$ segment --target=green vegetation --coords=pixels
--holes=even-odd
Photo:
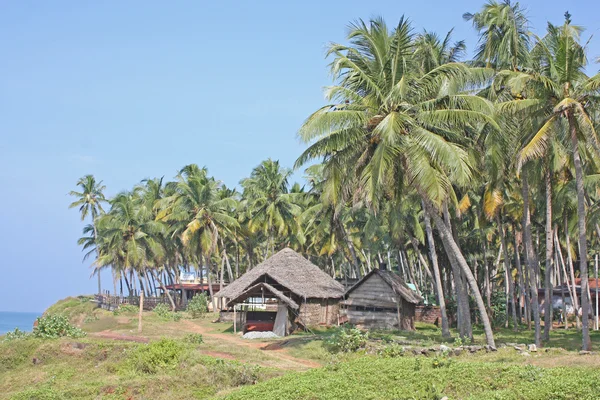
[[[156,306],[153,310],[153,312],[161,318],[165,320],[168,320],[177,321],[181,319],[181,314],[171,311],[169,307],[165,304],[161,303]]]
[[[333,83],[326,91],[327,105],[309,115],[297,134],[307,147],[294,164],[298,170],[308,164],[306,187],[289,182],[292,171],[269,159],[262,162],[240,182],[241,192],[229,188],[196,164],[185,165],[169,183],[161,178],[147,179],[107,200],[104,186],[91,175],[80,178],[72,207],[78,207],[82,220],[92,217],[79,242],[88,256],[95,254],[95,272],[108,268],[114,276],[114,293],[157,295],[165,283],[177,283],[181,273],[195,270],[207,280],[210,294],[189,300],[186,321],[175,310],[188,300],[166,290],[170,306],[162,304],[145,315],[144,330],[150,344],[108,343],[95,338],[43,340],[12,331],[1,344],[0,393],[21,398],[182,398],[218,396],[234,399],[346,399],[435,399],[448,398],[497,399],[590,399],[599,397],[592,383],[600,378],[597,355],[578,355],[569,351],[590,350],[600,339],[599,332],[590,332],[588,288],[591,261],[600,251],[600,137],[600,74],[587,76],[589,51],[583,29],[573,23],[567,12],[561,25],[548,24],[544,31],[533,34],[525,11],[519,3],[491,0],[474,13],[464,14],[480,36],[472,59],[467,59],[465,42],[412,26],[407,17],[389,26],[382,17],[352,22],[345,43],[332,43],[327,51]],[[210,301],[216,311],[213,284],[229,282],[288,245],[338,279],[358,279],[385,262],[426,299],[440,306],[440,327],[418,324],[416,332],[362,332],[349,326],[273,342],[281,352],[272,354],[238,340],[221,325],[207,326],[206,312]],[[109,329],[123,336],[134,329],[126,307],[112,315],[92,310],[89,300],[71,298],[54,307],[32,336],[47,338],[80,335],[74,324],[95,332]],[[487,344],[489,350],[449,357],[450,351],[428,357],[413,355],[432,352],[418,348],[450,343],[454,346]],[[531,354],[518,346],[492,351],[502,343],[534,343],[540,348]],[[552,310],[551,289],[562,284],[562,310]],[[287,375],[233,392],[239,386],[253,384],[292,369]],[[565,314],[565,301],[574,305],[574,326]],[[316,361],[327,365],[299,375]],[[544,311],[537,296],[542,285],[545,290]]]
[[[32,335],[37,338],[50,339],[61,337],[81,338],[87,334],[84,331],[70,323],[67,317],[62,315],[45,315],[37,319],[37,325],[34,327]]]
[[[325,343],[330,350],[336,352],[355,352],[365,347],[368,341],[368,334],[356,328],[348,326],[342,326],[334,331],[326,340]]]
[[[193,318],[197,318],[204,314],[208,312],[208,299],[205,293],[201,293],[194,296],[188,303],[186,310]]]
[[[31,338],[15,341],[0,341],[0,399],[55,399],[136,398],[173,399],[208,398],[220,391],[246,384],[253,384],[277,374],[275,370],[232,360],[226,360],[202,355],[204,346],[201,335],[189,334],[183,339],[164,338],[145,344],[110,341],[88,337],[75,340],[67,338],[52,340]]]
[[[600,371],[594,368],[542,368],[529,365],[521,366],[489,362],[468,362],[460,361],[450,362],[445,359],[419,357],[415,358],[384,358],[372,356],[364,356],[347,362],[338,363],[302,374],[289,374],[252,387],[242,389],[224,398],[232,400],[253,399],[277,400],[282,399],[347,399],[350,393],[352,398],[369,399],[403,399],[438,400],[445,396],[450,398],[471,399],[525,400],[532,399],[594,399],[598,397],[596,387],[591,383],[600,378]]]
[[[82,315],[89,316],[97,308],[96,304],[92,302],[93,298],[92,296],[79,296],[75,297],[69,297],[57,302],[48,308],[45,312],[45,314],[52,315],[61,315],[66,317],[72,321],[81,320]]]
[[[55,339],[61,337],[81,338],[87,334],[84,331],[70,323],[69,319],[63,315],[45,315],[36,319],[36,326],[35,326],[32,333],[24,332],[17,328],[13,331],[7,333],[4,337],[3,341],[12,341],[26,339],[31,337],[45,339]]]
[[[147,345],[138,346],[132,353],[128,355],[128,361],[133,369],[140,372],[154,374],[161,370],[170,369],[174,369],[178,364],[184,349],[182,344],[171,339],[162,339]]]

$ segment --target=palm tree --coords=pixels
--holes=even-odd
[[[463,18],[468,21],[472,21],[474,27],[478,30],[480,38],[475,57],[477,61],[483,63],[489,68],[493,67],[498,70],[508,68],[514,70],[527,63],[529,55],[529,23],[524,10],[518,2],[512,4],[511,0],[504,0],[500,2],[493,0],[487,2],[478,13],[464,13]]]
[[[543,38],[538,40],[533,51],[537,68],[532,71],[518,72],[506,75],[506,82],[514,92],[530,94],[530,98],[519,99],[506,102],[505,108],[530,113],[544,114],[543,121],[529,142],[522,150],[521,157],[523,162],[545,155],[552,138],[561,136],[570,144],[575,172],[577,203],[578,239],[580,270],[582,281],[581,293],[587,293],[588,287],[586,221],[584,178],[582,155],[587,151],[593,152],[596,156],[600,154],[600,142],[589,114],[599,105],[600,74],[591,78],[587,77],[583,71],[587,61],[584,47],[579,42],[579,36],[582,29],[571,24],[570,15],[565,13],[565,23],[561,26],[548,25],[548,34]],[[588,319],[589,305],[588,298],[583,294],[582,299],[583,325],[583,350],[590,350],[589,326]],[[582,143],[587,145],[586,149],[582,148]]]
[[[249,228],[253,231],[262,230],[267,237],[264,259],[268,258],[269,251],[272,255],[275,251],[275,234],[281,237],[298,232],[299,228],[297,218],[300,213],[300,208],[296,203],[301,196],[296,193],[290,193],[288,189],[288,181],[291,171],[280,167],[279,161],[269,159],[264,161],[252,171],[251,176],[240,182],[243,188],[243,196],[249,221]]]
[[[82,222],[86,219],[88,215],[91,215],[92,220],[93,234],[94,241],[97,241],[97,236],[96,221],[97,217],[103,213],[102,203],[107,202],[103,193],[106,188],[102,183],[102,181],[97,182],[93,175],[86,175],[78,180],[77,184],[80,188],[80,191],[73,191],[69,192],[69,195],[78,198],[70,204],[69,208],[74,208],[78,206]],[[95,271],[98,279],[98,294],[102,294],[101,285],[101,277],[99,271]]]
[[[178,175],[173,195],[163,200],[161,205],[162,210],[157,215],[157,220],[173,224],[173,235],[180,235],[189,259],[196,263],[200,272],[206,266],[209,292],[213,302],[213,311],[216,312],[216,304],[213,293],[211,272],[212,268],[211,257],[218,249],[220,235],[231,229],[240,227],[237,221],[229,212],[236,207],[236,202],[233,198],[221,196],[222,183],[209,176],[205,168],[201,169],[194,163],[183,168]]]
[[[414,57],[414,38],[409,23],[403,19],[391,33],[382,19],[374,19],[367,25],[363,20],[351,25],[349,36],[350,46],[332,44],[328,54],[335,56],[331,65],[332,75],[340,82],[328,89],[327,98],[338,102],[326,106],[311,115],[300,130],[300,137],[310,145],[295,163],[299,166],[312,159],[322,158],[327,168],[340,168],[346,172],[339,191],[343,192],[350,180],[355,182],[353,195],[365,201],[371,207],[376,207],[379,198],[395,198],[407,186],[413,186],[422,198],[427,212],[434,220],[446,250],[465,276],[477,302],[489,346],[494,346],[493,333],[476,280],[452,234],[452,228],[438,215],[444,204],[455,199],[452,185],[467,186],[473,174],[466,151],[460,146],[464,130],[479,125],[496,125],[491,116],[493,106],[484,99],[462,91],[463,87],[475,85],[489,77],[487,70],[469,68],[459,63],[444,64],[424,74],[417,66]]]

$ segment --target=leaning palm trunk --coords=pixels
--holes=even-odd
[[[451,335],[449,329],[449,327],[445,301],[436,251],[435,246],[430,219],[429,217],[425,212],[424,219],[429,250],[429,253],[431,260],[434,277],[437,299],[440,310],[442,330],[442,336],[448,339]]]
[[[430,204],[425,199],[426,208],[426,212],[433,218],[443,243],[449,254],[451,253],[464,275],[474,295],[480,316],[483,325],[487,343],[490,346],[495,347],[495,343],[491,324],[487,314],[485,304],[474,276],[457,244],[453,238],[451,230],[442,219],[437,212],[435,212]]]
[[[537,275],[536,271],[537,267],[537,257],[534,251],[531,229],[531,224],[529,204],[529,194],[528,181],[526,175],[523,174],[522,184],[523,204],[523,226],[525,251],[529,273],[529,277],[528,281],[531,295],[531,308],[533,313],[535,328],[534,341],[537,346],[541,346],[541,329],[539,307],[537,281]]]
[[[163,288],[166,295],[171,305],[172,312],[176,310],[176,306],[174,301],[169,291],[166,287],[162,282],[160,278],[160,274],[157,274],[154,270],[150,270],[151,273],[156,280],[159,284],[160,287]]]
[[[552,303],[553,293],[552,281],[551,277],[553,269],[553,239],[552,216],[552,187],[550,166],[547,164],[545,176],[546,196],[546,223],[545,227],[546,231],[546,251],[545,280],[545,309],[544,322],[545,324],[543,338],[544,341],[549,341],[550,337],[550,332],[553,321],[553,307]]]
[[[457,323],[461,339],[468,338],[473,341],[471,314],[470,309],[469,297],[464,275],[458,262],[452,251],[449,251],[443,241],[444,247],[448,256],[453,271],[455,288],[457,301]],[[451,235],[459,251],[463,254],[458,245],[458,239],[455,235],[457,232],[452,230],[452,226],[451,217],[446,203],[445,203],[442,210],[444,219],[443,220],[448,228]],[[476,267],[474,273],[475,281],[477,281]]]
[[[578,241],[580,264],[581,287],[582,297],[582,350],[591,350],[591,342],[589,334],[589,320],[588,316],[589,310],[589,303],[587,295],[588,289],[587,248],[585,208],[585,201],[583,169],[579,153],[579,148],[577,134],[577,129],[572,110],[567,110],[567,116],[569,124],[572,147],[576,176],[578,229],[579,233]]]

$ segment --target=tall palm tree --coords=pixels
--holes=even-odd
[[[565,23],[561,26],[548,25],[547,35],[537,41],[534,50],[537,67],[535,72],[526,71],[507,74],[506,83],[511,86],[514,92],[531,92],[531,98],[508,101],[505,107],[511,109],[537,113],[544,115],[542,123],[529,142],[523,149],[521,157],[524,162],[545,155],[552,137],[561,137],[570,144],[575,172],[577,203],[578,239],[580,270],[582,281],[582,293],[587,293],[588,287],[586,215],[586,204],[584,184],[584,171],[582,161],[586,152],[593,152],[596,156],[600,155],[600,143],[590,116],[599,103],[600,97],[600,74],[590,78],[585,75],[584,70],[587,61],[584,47],[580,44],[579,39],[582,28],[571,24],[570,14],[565,13]],[[583,325],[583,350],[589,350],[591,346],[588,321],[589,303],[587,296],[582,295]]]
[[[236,207],[236,201],[230,197],[223,197],[220,192],[222,183],[209,176],[205,168],[200,169],[197,165],[191,164],[183,168],[178,175],[173,195],[163,200],[161,210],[157,215],[157,220],[173,224],[173,235],[180,235],[188,256],[198,267],[200,272],[206,266],[209,292],[213,302],[213,309],[216,313],[216,303],[213,295],[212,280],[212,266],[211,257],[218,251],[219,238],[228,230],[239,227],[237,220],[230,215],[230,211]]]
[[[80,191],[73,191],[69,192],[70,196],[76,197],[76,200],[70,204],[69,208],[74,208],[78,206],[82,222],[86,219],[88,215],[91,215],[92,220],[93,234],[94,241],[97,241],[97,236],[96,221],[97,217],[103,213],[102,203],[106,203],[104,192],[106,188],[102,183],[102,181],[97,182],[93,175],[86,175],[78,180],[77,185],[80,187]],[[98,279],[98,294],[102,294],[101,283],[101,277],[99,271],[95,271]]]
[[[464,13],[463,18],[468,21],[472,21],[473,25],[479,32],[480,38],[476,52],[475,59],[490,68],[493,67],[498,70],[508,68],[514,70],[527,63],[529,55],[529,23],[524,10],[517,1],[514,5],[510,0],[497,1],[491,0],[486,3],[478,13]]]
[[[275,235],[284,236],[298,232],[299,227],[297,218],[300,213],[300,208],[297,203],[302,196],[297,193],[290,193],[288,187],[288,181],[291,171],[280,167],[279,161],[269,159],[264,161],[252,171],[251,176],[240,182],[243,188],[243,197],[246,203],[249,221],[249,228],[254,231],[262,230],[267,237],[264,259],[275,252]]]
[[[473,174],[467,153],[461,145],[464,130],[479,125],[497,125],[491,117],[493,107],[488,101],[463,91],[467,86],[471,88],[491,77],[486,70],[469,68],[459,63],[444,64],[424,74],[416,65],[414,56],[414,36],[409,23],[403,18],[391,33],[382,19],[378,18],[366,23],[362,21],[352,24],[348,37],[351,42],[349,46],[332,44],[328,53],[334,57],[331,66],[332,74],[339,82],[328,89],[327,98],[338,102],[324,107],[311,115],[300,130],[300,137],[311,146],[296,160],[297,167],[314,158],[323,158],[327,167],[341,167],[346,173],[347,178],[342,180],[341,193],[349,179],[355,180],[354,196],[359,197],[371,207],[376,207],[379,198],[395,198],[407,186],[413,186],[422,198],[427,212],[434,220],[446,250],[464,274],[476,299],[489,345],[494,346],[492,329],[476,280],[452,234],[452,228],[438,215],[444,204],[455,199],[453,185],[467,186]]]

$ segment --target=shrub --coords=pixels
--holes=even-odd
[[[84,336],[87,334],[79,328],[71,324],[66,316],[60,315],[48,315],[37,318],[37,326],[34,327],[32,335],[39,338],[52,338],[65,337],[79,338]]]
[[[181,314],[179,314],[170,310],[170,307],[163,303],[160,303],[154,307],[153,312],[157,314],[161,319],[168,321],[179,321],[181,318]]]
[[[28,332],[22,331],[18,328],[16,328],[12,331],[7,332],[3,340],[6,341],[10,341],[24,339],[28,338],[31,334]]]
[[[368,333],[364,333],[360,330],[356,328],[346,326],[342,326],[335,331],[326,341],[326,345],[334,352],[355,352],[366,346],[368,339]]]
[[[174,340],[164,338],[156,342],[153,342],[147,345],[139,345],[130,355],[128,360],[133,369],[137,371],[150,374],[154,374],[163,369],[172,369],[176,367],[184,350],[184,345]]]
[[[190,313],[193,318],[198,318],[203,314],[208,312],[208,298],[205,292],[194,296],[188,303],[186,311]]]
[[[203,342],[203,338],[202,334],[197,334],[191,333],[187,335],[186,335],[183,340],[188,343],[197,344],[202,344]]]
[[[405,350],[403,346],[397,344],[393,344],[384,347],[378,351],[379,355],[385,358],[393,358],[400,357],[404,356],[405,352]]]

